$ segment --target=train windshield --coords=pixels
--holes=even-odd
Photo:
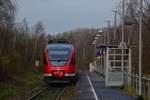
[[[55,66],[64,66],[67,62],[70,52],[70,48],[55,47],[54,47],[52,47],[48,49],[48,54],[49,60],[50,60],[52,65]]]

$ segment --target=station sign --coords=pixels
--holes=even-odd
[[[100,51],[99,49],[96,53],[96,56],[102,56],[106,53],[105,52],[102,48]]]

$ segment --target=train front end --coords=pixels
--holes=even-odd
[[[75,54],[74,49],[72,44],[55,43],[53,44],[48,44],[44,52],[44,61],[43,68],[44,74],[44,78],[47,83],[68,83],[73,79],[75,78]]]

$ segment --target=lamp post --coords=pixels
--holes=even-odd
[[[124,22],[124,12],[125,6],[125,2],[126,1],[122,0],[122,39],[120,43],[120,47],[122,48],[126,48],[127,47],[125,42],[124,41],[124,25],[125,27]]]
[[[125,4],[124,0],[121,2],[123,3],[122,6],[122,42],[124,42],[124,4],[125,6],[124,2]]]
[[[98,40],[99,47],[101,44],[101,35],[99,34],[97,34],[95,38]]]
[[[100,46],[101,42],[100,40],[101,36],[100,34],[97,34],[94,38],[95,41],[98,41],[98,46]],[[98,65],[101,70],[100,56],[99,54],[98,57],[99,61],[98,59]],[[100,49],[98,51],[100,54]]]
[[[140,26],[139,31],[139,93],[140,97],[142,94],[141,87],[142,89],[141,84],[142,78],[141,80],[142,74],[142,12],[143,4],[143,0],[140,0],[140,24],[139,28]]]
[[[99,69],[100,67],[100,73],[102,73],[103,64],[102,59],[102,48],[101,50],[100,46],[102,45],[102,35],[100,33],[104,32],[101,30],[98,31],[99,35],[98,33],[96,36],[99,40],[99,47],[100,49],[99,50],[99,55],[100,53],[99,58],[99,67],[100,65]]]
[[[96,43],[94,42],[91,44],[96,45]]]
[[[93,61],[95,58],[95,51],[96,41],[94,39],[92,45],[94,46],[93,55]]]
[[[99,34],[97,35],[99,35],[101,42],[100,40],[101,46],[103,44],[104,46],[104,42],[103,38],[106,38],[102,36],[103,30],[99,30],[98,32]]]
[[[109,45],[110,41],[110,20],[106,20],[105,22],[107,22],[108,27],[107,40],[107,45]]]
[[[124,86],[123,77],[124,79],[124,48],[127,48],[126,43],[124,41],[124,10],[125,2],[126,1],[122,0],[122,39],[120,43],[120,45],[119,45],[122,50],[120,51],[122,51],[121,55],[122,53],[121,60],[122,60],[121,63],[122,77],[122,81]]]
[[[117,10],[113,10],[112,12],[114,12],[114,44],[115,46],[116,38],[116,34],[117,28],[116,30],[117,26],[116,28],[117,18]]]

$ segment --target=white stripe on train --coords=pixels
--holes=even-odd
[[[73,73],[71,74],[65,74],[65,76],[75,76],[77,74]],[[52,74],[44,74],[44,76],[52,76]]]

